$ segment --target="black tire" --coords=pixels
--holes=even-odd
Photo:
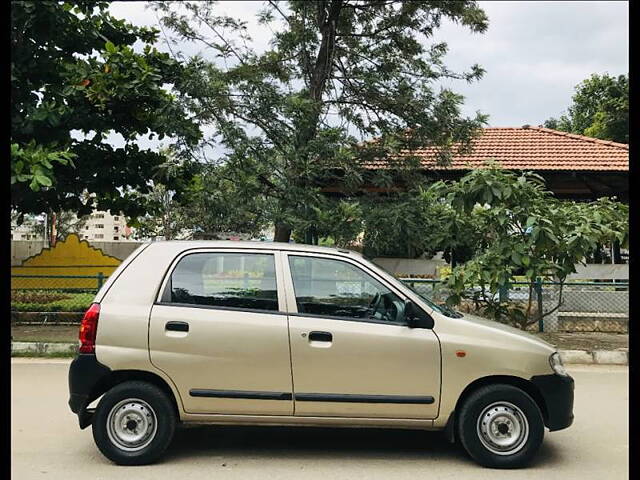
[[[464,448],[473,459],[485,467],[496,468],[518,468],[526,466],[536,454],[544,437],[544,421],[538,405],[526,392],[514,386],[502,384],[495,384],[482,387],[475,391],[465,400],[459,413],[457,424],[457,434]],[[490,442],[496,439],[496,433],[492,436],[488,433],[482,434],[481,431],[490,431],[494,426],[498,432],[498,438],[514,444],[501,447]],[[501,412],[516,413],[514,418],[521,419],[521,413],[527,422],[508,420],[513,423],[505,424],[504,420],[510,417],[500,416]],[[511,430],[508,432],[500,432],[500,427]],[[478,423],[481,415],[487,421]],[[508,405],[515,406],[518,410],[512,408]],[[523,432],[516,436],[516,431]],[[509,426],[517,423],[515,428]],[[495,422],[491,421],[492,415]]]
[[[100,401],[92,420],[92,428],[94,440],[99,449],[105,457],[120,465],[142,465],[152,463],[159,459],[168,447],[174,435],[176,423],[176,413],[171,401],[161,389],[150,383],[139,381],[128,381],[114,387],[105,394]],[[131,450],[123,449],[113,438],[118,438],[113,427],[110,428],[110,413],[114,410],[113,419],[121,409],[131,408],[133,413],[132,417],[123,417],[122,423],[126,423],[126,418],[136,418],[135,404],[143,412],[145,417],[156,421],[150,421],[147,425],[148,429],[141,428],[140,431],[149,432],[142,435],[148,435],[145,441],[133,446]],[[129,399],[133,400],[115,410],[114,407]]]

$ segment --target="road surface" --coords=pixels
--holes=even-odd
[[[118,467],[103,457],[94,445],[90,428],[79,431],[76,417],[68,409],[67,375],[69,361],[59,360],[14,359],[11,365],[12,381],[11,425],[12,478],[16,480],[43,479],[73,480],[134,478],[138,480],[247,479],[411,479],[540,479],[551,480],[628,479],[628,367],[602,366],[575,366],[568,369],[576,380],[575,421],[570,429],[547,434],[537,458],[528,469],[505,471],[481,468],[466,456],[459,446],[447,443],[439,432],[356,429],[197,426],[179,429],[165,459],[156,465],[140,467]]]

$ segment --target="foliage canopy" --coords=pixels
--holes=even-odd
[[[610,244],[616,240],[624,249],[629,246],[628,205],[604,197],[592,202],[577,202],[556,199],[544,186],[544,180],[532,172],[516,173],[495,168],[474,170],[457,182],[433,186],[442,190],[447,202],[460,216],[474,218],[478,225],[476,241],[480,246],[469,261],[453,269],[446,282],[453,292],[447,303],[458,304],[465,295],[484,305],[487,312],[496,317],[506,316],[511,322],[523,328],[538,320],[538,315],[547,315],[557,308],[534,314],[532,309],[533,287],[538,278],[558,281],[562,286],[577,264],[582,263],[598,244]],[[500,302],[498,294],[501,289],[508,288],[517,276],[523,277],[529,285],[529,297],[525,308],[514,308]],[[562,301],[561,288],[558,304]],[[480,289],[471,291],[472,286]]]
[[[600,75],[594,74],[576,86],[576,93],[566,115],[562,115],[560,119],[550,118],[544,123],[545,127],[552,128],[572,133],[623,143],[629,143],[629,88],[628,75],[621,75],[613,77],[606,74]]]
[[[288,241],[292,228],[316,234],[327,227],[317,223],[328,216],[313,214],[326,207],[321,190],[324,185],[336,186],[345,191],[354,191],[365,181],[381,184],[390,182],[389,171],[377,179],[365,178],[361,162],[382,157],[390,159],[401,149],[434,145],[440,149],[441,161],[446,162],[453,144],[459,141],[463,150],[486,117],[463,118],[459,112],[463,98],[448,89],[434,89],[439,80],[455,78],[473,82],[484,73],[477,64],[464,73],[451,72],[443,62],[447,44],[428,42],[445,18],[461,24],[478,33],[487,29],[487,17],[475,2],[325,0],[321,1],[269,1],[257,18],[273,32],[267,45],[253,46],[246,22],[219,14],[214,2],[155,3],[163,24],[181,40],[195,41],[216,58],[213,62],[196,55],[187,61],[187,73],[177,85],[184,106],[215,132],[210,140],[225,149],[221,160],[232,173],[235,190],[252,190],[257,181],[268,208],[270,222],[276,225],[276,240]],[[404,158],[401,166],[411,165],[412,158]],[[310,226],[308,219],[316,217],[317,222]],[[376,142],[360,142],[376,136]]]
[[[185,113],[170,90],[170,84],[177,84],[183,72],[179,62],[151,47],[159,31],[133,26],[108,14],[108,3],[82,0],[74,3],[50,1],[38,2],[23,1],[11,3],[11,189],[12,207],[24,213],[66,210],[82,215],[90,212],[94,205],[101,210],[122,211],[130,215],[144,213],[146,207],[134,199],[133,191],[148,191],[148,174],[163,162],[163,156],[155,152],[140,149],[134,141],[138,136],[148,134],[152,138],[169,136],[184,144],[194,144],[201,137],[198,127]],[[108,134],[121,134],[125,143],[123,148],[115,148],[104,141]],[[142,45],[142,51],[132,48],[137,41]],[[94,199],[88,203],[86,193]]]

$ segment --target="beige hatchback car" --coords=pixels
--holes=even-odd
[[[534,337],[505,325],[441,308],[353,251],[303,245],[255,242],[172,241],[143,244],[122,263],[103,286],[81,322],[79,353],[69,368],[70,409],[79,416],[80,429],[92,425],[94,439],[101,452],[115,463],[127,465],[145,464],[157,460],[170,445],[177,422],[215,424],[392,427],[443,431],[449,442],[459,441],[474,460],[488,467],[520,467],[532,459],[543,439],[545,425],[552,432],[572,425],[574,380],[565,372],[556,349]]]

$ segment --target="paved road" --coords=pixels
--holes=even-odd
[[[585,366],[568,368],[576,380],[575,424],[567,430],[547,434],[537,458],[529,469],[514,471],[500,471],[481,468],[467,458],[458,446],[447,444],[438,432],[390,430],[196,426],[179,430],[169,453],[162,463],[143,467],[117,467],[103,457],[94,445],[90,429],[79,431],[76,418],[67,408],[67,361],[16,360],[12,361],[12,467],[14,480],[43,479],[165,479],[177,480],[200,479],[392,479],[506,479],[511,480],[541,478],[548,480],[624,479],[628,477],[628,371],[627,367]]]

